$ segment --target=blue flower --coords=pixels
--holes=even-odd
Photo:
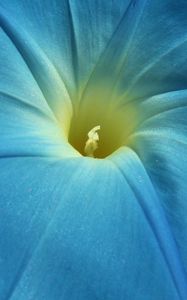
[[[187,299],[187,187],[187,63],[187,2],[183,0],[136,0],[94,0],[0,0],[0,214],[0,299],[23,300],[171,300]]]

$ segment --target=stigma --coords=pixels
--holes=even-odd
[[[88,132],[88,139],[85,145],[84,151],[86,155],[86,156],[90,157],[94,157],[94,153],[95,151],[98,147],[99,136],[97,131],[100,130],[100,125],[99,125],[97,126],[96,126]]]

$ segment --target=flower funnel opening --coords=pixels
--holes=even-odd
[[[104,93],[97,90],[89,93],[89,99],[78,105],[80,106],[75,108],[75,112],[72,118],[71,123],[68,139],[70,144],[84,156],[99,158],[104,158],[110,155],[115,151],[121,147],[128,144],[128,139],[129,135],[132,131],[135,126],[137,119],[135,110],[132,106],[128,104],[121,107],[118,101],[119,97],[114,97],[111,99],[106,97],[102,97]],[[91,141],[91,140],[87,134],[93,131],[100,140],[96,139],[95,142]],[[97,133],[96,131],[99,129],[101,130]],[[99,123],[99,128],[97,126]]]

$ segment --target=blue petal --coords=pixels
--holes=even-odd
[[[137,132],[132,135],[131,139],[136,141],[134,144],[133,148],[139,156],[145,167],[153,183],[155,189],[158,193],[162,206],[163,206],[171,228],[179,249],[185,268],[187,267],[187,253],[186,249],[187,237],[186,227],[187,225],[186,218],[187,206],[186,179],[187,162],[186,158],[187,148],[187,122],[186,118],[187,110],[187,103],[186,99],[187,94],[186,90],[182,91],[172,92],[157,96],[151,98],[141,104],[143,110],[149,117],[145,118]]]
[[[1,169],[7,170],[1,176],[0,189],[4,200],[1,206],[0,230],[4,237],[0,244],[1,260],[1,295],[3,300],[9,298],[18,300],[33,299],[74,299],[78,300],[97,299],[137,299],[141,300],[150,299],[179,299],[184,296],[185,286],[183,282],[183,274],[177,260],[177,252],[170,238],[167,226],[161,233],[165,239],[164,246],[162,237],[155,236],[153,229],[142,208],[136,195],[125,178],[114,164],[109,161],[94,161],[90,159],[79,159],[61,160],[33,158],[18,158],[0,160]],[[154,208],[156,218],[160,217],[158,229],[166,224],[158,204],[155,202],[153,191],[146,200],[150,207]],[[164,257],[165,246],[171,255]],[[171,272],[170,266],[176,267],[175,274]],[[132,158],[132,166],[138,162],[136,158]],[[174,261],[166,261],[174,257]],[[177,282],[173,279],[179,276]],[[146,185],[142,191],[146,190]]]
[[[25,63],[25,57],[20,55],[16,47],[2,30],[0,32],[0,44],[2,45],[0,53],[1,68],[0,79],[0,133],[1,137],[0,156],[43,155],[55,155],[65,153],[65,147],[71,153],[72,149],[63,143],[64,137],[63,126],[68,129],[68,124],[65,126],[66,120],[71,113],[71,105],[66,90],[64,89],[63,82],[58,81],[51,71],[50,64],[45,66],[45,72],[42,73],[42,66],[40,61],[38,66],[32,64],[32,58],[28,69],[27,58]],[[51,90],[50,95],[45,87],[43,89],[42,81],[44,77],[45,86],[50,86]],[[61,104],[61,110],[59,114],[59,109],[53,109]],[[29,48],[28,51],[30,56],[33,48]],[[36,50],[36,60],[40,57]],[[5,19],[5,25],[9,26]],[[38,80],[34,77],[38,75]],[[57,120],[61,123],[60,127]]]
[[[128,7],[105,50],[99,60],[82,99],[86,102],[90,97],[93,87],[102,81],[109,82],[107,92],[105,97],[108,101],[114,93],[114,89],[120,93],[120,102],[122,105],[127,102],[137,99],[146,98],[158,94],[186,88],[187,83],[186,78],[187,68],[185,63],[186,59],[187,43],[186,44],[187,37],[186,33],[187,23],[186,15],[187,5],[186,1],[181,0],[177,2],[169,0],[165,1],[150,1],[145,0],[141,1],[132,1]]]
[[[0,5],[3,15],[7,15],[11,24],[15,24],[16,28],[20,28],[20,35],[25,31],[44,52],[52,63],[66,84],[70,93],[77,96],[77,89],[87,81],[90,74],[99,57],[119,22],[121,17],[126,10],[130,0],[121,0],[114,4],[113,0],[103,1],[94,1],[90,0],[77,2],[76,0],[71,1],[47,0],[45,2],[36,0],[32,1],[26,0],[27,1],[17,0],[13,1],[9,0],[5,2],[1,0]]]
[[[12,68],[11,61],[15,56],[17,59],[17,53],[15,53],[16,49],[20,54],[22,58],[22,65],[26,64],[30,72],[44,97],[52,111],[57,113],[59,106],[61,102],[65,102],[66,106],[61,105],[62,111],[62,116],[68,113],[68,109],[71,113],[71,105],[69,95],[63,82],[57,71],[53,65],[49,60],[42,49],[37,45],[30,35],[29,35],[16,24],[6,12],[3,9],[0,18],[1,25],[7,35],[10,39],[13,44],[16,48],[12,47],[8,42],[6,37],[2,32],[1,39],[1,43],[5,42],[4,43],[4,50],[1,55],[5,53],[6,58],[5,62],[2,60],[2,68],[6,68],[9,72],[13,73],[13,74],[9,74],[8,80],[3,74],[2,86],[5,81],[5,89],[7,85],[7,81],[10,81],[11,75],[14,74]],[[22,84],[24,84],[24,77],[23,80]],[[8,68],[10,64],[10,70]],[[61,120],[60,117],[56,116]],[[18,89],[18,87],[13,87]]]
[[[149,165],[155,163],[154,157],[152,156],[150,161],[144,164],[142,162],[137,155],[132,150],[127,148],[128,149],[113,157],[114,162],[125,177],[130,186],[137,197],[137,199],[151,228],[159,246],[169,270],[174,283],[178,292],[182,299],[187,295],[186,270],[185,262],[181,257],[181,252],[176,243],[176,240],[167,218],[167,214],[162,206],[164,199],[159,191],[159,186],[157,186],[157,181],[152,181],[148,171]],[[165,171],[164,178],[167,179],[167,183],[170,184],[172,179]],[[162,157],[162,167],[165,165],[164,156]],[[176,207],[179,213],[181,209],[177,203]],[[160,143],[156,148],[161,151]],[[144,148],[145,157],[146,155],[146,148]],[[160,171],[159,176],[164,175]],[[153,145],[153,141],[151,141],[150,145]],[[171,201],[169,205],[171,207]],[[172,188],[171,192],[173,192]]]

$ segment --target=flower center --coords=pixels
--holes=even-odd
[[[134,127],[136,118],[136,113],[132,105],[120,105],[119,101],[116,98],[110,102],[107,98],[97,97],[98,96],[95,92],[93,95],[88,98],[82,103],[82,102],[75,108],[71,123],[70,129],[68,137],[69,143],[84,156],[99,158],[104,158],[110,155],[115,151],[121,147],[128,144],[128,138]]]

